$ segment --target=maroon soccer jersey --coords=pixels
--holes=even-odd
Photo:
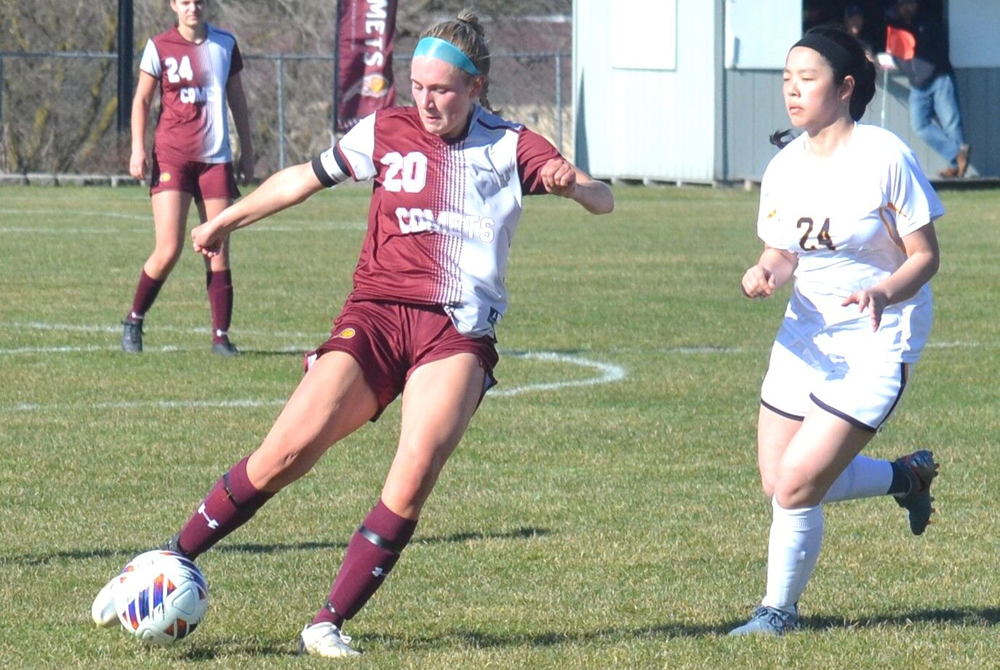
[[[229,142],[226,88],[230,76],[239,73],[244,66],[234,35],[207,24],[207,35],[203,42],[196,44],[185,39],[175,27],[148,40],[139,68],[160,81],[161,111],[155,134],[154,149],[158,157],[170,161],[198,161],[208,163],[223,163],[233,161]]]
[[[560,158],[559,152],[541,136],[476,106],[466,135],[449,141],[424,130],[415,107],[381,110],[359,122],[337,144],[313,161],[317,176],[328,186],[348,176],[340,166],[345,166],[356,181],[374,179],[367,233],[354,277],[354,297],[443,305],[460,332],[474,336],[491,335],[508,304],[504,281],[509,250],[521,213],[523,196],[546,193],[539,172],[550,159]]]

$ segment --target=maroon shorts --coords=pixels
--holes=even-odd
[[[305,366],[306,370],[322,355],[331,351],[342,351],[351,355],[361,366],[365,379],[377,396],[380,408],[372,420],[376,420],[382,412],[400,393],[413,370],[421,365],[462,353],[475,354],[486,373],[483,393],[497,383],[492,373],[499,359],[494,340],[488,337],[474,338],[461,335],[441,306],[381,301],[356,300],[349,298],[339,316],[335,319],[330,338],[316,350],[306,354]]]
[[[164,191],[176,190],[191,194],[195,199],[203,201],[207,199],[224,199],[235,200],[240,194],[236,182],[232,163],[206,163],[194,161],[166,160],[159,159],[154,151],[153,155],[150,188],[151,195]]]

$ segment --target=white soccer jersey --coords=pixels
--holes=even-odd
[[[932,297],[929,285],[924,285],[913,298],[886,307],[878,331],[872,333],[869,312],[860,313],[857,305],[842,306],[843,300],[858,290],[874,285],[899,268],[906,259],[901,239],[943,215],[945,210],[909,148],[895,135],[878,127],[856,124],[848,144],[829,159],[818,160],[806,153],[805,135],[798,137],[773,158],[763,176],[757,229],[759,237],[770,247],[794,253],[798,258],[794,287],[777,340],[811,339],[827,354],[912,363],[918,359],[929,334],[932,321]]]
[[[374,180],[367,233],[354,277],[354,298],[443,305],[460,332],[475,337],[494,334],[494,327],[507,309],[507,292],[504,283],[510,246],[521,214],[523,195],[546,193],[539,176],[544,163],[561,155],[542,137],[476,106],[466,135],[451,141],[424,131],[415,107],[382,110],[365,118],[312,164],[317,175],[328,186],[344,176],[344,167],[356,181]]]
[[[221,163],[233,161],[229,142],[226,91],[229,77],[240,72],[244,66],[234,35],[207,24],[206,39],[198,44],[186,40],[175,27],[148,40],[140,64],[140,69],[160,81],[161,107],[153,148],[161,159]]]

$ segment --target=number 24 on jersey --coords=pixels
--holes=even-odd
[[[179,64],[175,58],[169,57],[164,60],[167,72],[168,81],[175,84],[183,79],[189,81],[194,80],[194,73],[188,56],[184,56],[181,60]]]

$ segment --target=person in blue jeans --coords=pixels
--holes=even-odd
[[[911,86],[909,97],[911,125],[924,141],[949,163],[949,167],[939,173],[942,178],[964,177],[969,165],[970,147],[965,140],[954,73],[949,59],[947,36],[941,23],[922,11],[918,0],[898,0],[890,14],[890,22],[912,33],[916,41],[914,58],[897,61],[899,68],[908,78]]]

